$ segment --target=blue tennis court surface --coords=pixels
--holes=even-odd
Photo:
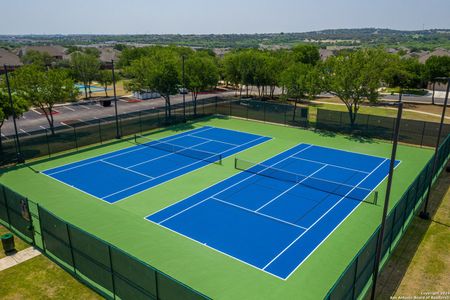
[[[217,157],[224,158],[269,140],[270,138],[238,131],[224,129],[208,126],[199,128],[157,140],[150,140],[146,143],[59,167],[44,171],[43,173],[63,183],[110,203],[118,201],[214,162]]]
[[[282,279],[287,279],[310,254],[328,237],[335,228],[362,203],[373,197],[376,188],[388,174],[390,160],[388,159],[305,144],[300,144],[260,164],[246,164],[245,161],[237,162],[245,170],[188,198],[151,215],[147,219],[168,229],[238,260]]]

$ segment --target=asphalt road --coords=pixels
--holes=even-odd
[[[75,103],[62,105],[55,107],[54,120],[55,127],[62,126],[70,127],[70,124],[77,123],[88,123],[89,121],[111,117],[115,115],[114,103],[109,107],[104,107],[97,101],[83,101]],[[50,128],[48,122],[44,114],[38,109],[32,109],[16,120],[19,134],[23,136],[30,135],[35,131],[37,131]],[[164,107],[164,98],[144,100],[139,102],[133,101],[124,97],[119,99],[118,104],[118,114],[130,113],[155,108]],[[7,139],[14,135],[14,128],[12,120],[7,120],[1,129],[1,135],[3,139]],[[198,96],[198,99],[206,98],[219,95],[224,96],[234,95],[234,92],[224,92],[222,93],[203,94]],[[176,95],[171,98],[171,104],[182,103],[182,95]],[[191,101],[191,95],[186,95],[186,102]]]

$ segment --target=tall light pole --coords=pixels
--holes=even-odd
[[[185,122],[186,120],[186,103],[185,96],[186,92],[185,75],[185,56],[183,53],[182,58],[182,79],[183,87],[182,91],[183,103],[183,118]]]
[[[10,106],[12,113],[14,127],[15,133],[15,140],[16,148],[17,162],[20,163],[24,163],[25,161],[22,155],[21,150],[20,141],[19,139],[17,126],[16,119],[16,115],[14,107],[12,94],[10,84],[8,70],[8,68],[5,63],[4,68],[6,81],[9,98]]]
[[[397,117],[395,127],[391,156],[389,172],[384,204],[382,217],[381,226],[376,246],[376,250],[374,266],[373,271],[373,283],[372,288],[371,299],[374,300],[375,299],[377,282],[380,263],[381,261],[382,247],[384,235],[386,221],[389,205],[390,195],[395,165],[395,161],[397,149],[399,133],[403,107],[403,102],[401,102],[401,94],[400,94]]]
[[[431,190],[433,182],[433,177],[436,170],[438,159],[438,154],[440,143],[443,126],[443,125],[445,118],[446,109],[448,101],[450,85],[450,77],[437,77],[439,78],[435,78],[435,80],[447,80],[447,86],[445,99],[444,104],[442,111],[441,119],[435,149],[434,156],[434,160],[433,162],[431,176],[428,188],[426,199],[424,206],[424,209],[420,212],[420,216],[421,218],[426,220],[430,219],[430,216],[428,211],[428,207],[430,195]]]
[[[113,86],[114,100],[115,112],[116,130],[116,138],[119,139],[121,138],[120,133],[119,127],[118,112],[117,100],[116,89],[115,71],[114,64],[114,60],[111,60],[112,66],[112,76]]]

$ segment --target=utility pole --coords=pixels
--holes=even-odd
[[[20,163],[24,163],[25,161],[22,155],[21,150],[20,141],[19,139],[17,126],[16,119],[16,115],[14,107],[13,100],[10,83],[9,78],[8,68],[5,63],[4,68],[6,81],[8,92],[9,97],[10,107],[12,111],[13,122],[15,131],[15,140],[16,148],[17,162]]]
[[[121,139],[119,127],[118,110],[117,101],[118,103],[116,92],[116,84],[115,75],[114,60],[111,60],[112,66],[112,74],[113,88],[114,98],[115,112],[116,130],[116,139]]]
[[[185,122],[186,120],[186,103],[185,96],[186,92],[185,75],[185,55],[182,55],[182,77],[183,87],[182,91],[183,103],[183,116]]]

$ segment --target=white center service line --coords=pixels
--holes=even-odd
[[[296,187],[302,183],[306,180],[312,177],[312,176],[320,171],[326,167],[328,166],[326,165],[325,165],[321,167],[314,172],[297,183],[280,194],[268,202],[257,209],[256,212],[257,212],[271,203],[288,192]]]

